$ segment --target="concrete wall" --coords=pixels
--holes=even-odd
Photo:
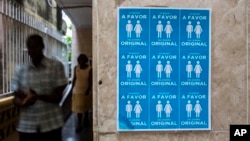
[[[32,0],[24,0],[23,3],[24,7],[28,9],[33,13],[40,16],[46,20],[51,23],[55,26],[57,26],[57,21],[58,23],[60,19],[61,20],[60,18],[58,21],[57,16],[59,16],[61,18],[63,18],[62,17],[61,13],[60,15],[57,15],[57,11],[58,9],[50,7],[48,3],[47,4],[47,0],[42,1]]]
[[[75,65],[77,65],[77,58],[81,53],[86,54],[91,60],[92,56],[92,28],[88,28],[76,29],[73,25],[72,28],[72,60],[72,66],[71,64],[72,72]]]
[[[93,102],[94,104],[94,137],[96,141],[173,141],[229,141],[229,130],[230,124],[249,124],[250,120],[249,103],[250,96],[248,86],[249,75],[248,68],[248,54],[247,30],[249,26],[247,22],[250,17],[247,18],[248,11],[247,8],[250,8],[248,0],[139,0],[93,0],[93,56],[94,78]],[[116,29],[117,21],[117,6],[136,6],[140,7],[149,6],[161,6],[181,8],[211,8],[212,12],[211,39],[212,42],[211,49],[211,98],[211,131],[199,131],[155,132],[137,132],[117,133],[116,126],[117,121],[116,117],[117,111],[116,103],[117,77],[116,75],[117,71],[117,33]]]
[[[47,0],[12,0],[19,4],[23,6],[29,11],[35,15],[40,17],[42,18],[54,26],[60,33],[65,34],[67,29],[65,26],[66,22],[62,19],[62,14],[61,12],[62,10],[56,7],[51,7],[48,2]],[[51,3],[55,3],[55,0],[51,0]]]
[[[3,72],[3,60],[2,57],[3,59],[2,55],[3,57],[2,51],[3,53],[3,48],[2,44],[3,42],[3,38],[0,38],[0,72],[1,76],[0,74],[0,80],[3,80],[4,78],[3,74],[2,76]],[[3,81],[1,81],[0,84],[0,93],[3,93]],[[2,15],[0,15],[0,24],[2,25],[4,23],[3,20]],[[0,26],[0,33],[3,33],[4,31],[3,26]]]

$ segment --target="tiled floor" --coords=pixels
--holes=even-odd
[[[86,127],[79,133],[75,133],[76,123],[77,125],[76,119],[77,119],[75,114],[71,114],[71,115],[66,122],[64,127],[62,131],[63,139],[63,141],[93,141],[93,137],[92,126]],[[18,136],[17,132],[15,132],[5,140],[3,141],[18,141]],[[92,121],[88,121],[91,123],[92,123]]]
[[[63,131],[63,141],[93,141],[93,135],[91,123],[90,126],[88,127],[83,128],[83,130],[79,133],[75,133],[75,130],[77,122],[76,123],[77,119],[76,114],[72,114],[67,121],[64,127],[62,133]],[[92,121],[90,121],[88,122],[92,123]]]

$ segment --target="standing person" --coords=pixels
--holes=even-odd
[[[64,68],[62,63],[56,60],[51,59],[47,57],[43,54],[44,45],[43,38],[37,34],[33,34],[27,37],[26,43],[28,51],[31,61],[23,65],[17,66],[16,71],[13,77],[11,86],[15,96],[13,102],[15,105],[20,107],[20,115],[19,120],[17,126],[17,130],[19,133],[19,141],[43,141],[47,140],[60,141],[62,140],[62,136],[61,131],[64,123],[61,108],[59,107],[59,103],[61,99],[63,91],[68,82],[64,72]]]
[[[77,114],[77,125],[76,132],[80,132],[82,129],[82,120],[84,115],[84,125],[88,126],[88,114],[92,104],[92,98],[90,93],[92,86],[92,67],[87,63],[89,62],[88,57],[84,54],[80,54],[77,59],[78,63],[76,67],[75,65],[74,71],[74,75],[72,85],[73,90],[72,99],[72,112],[78,113]]]

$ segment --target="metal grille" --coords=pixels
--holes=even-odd
[[[57,32],[55,27],[45,20],[40,17],[29,12],[21,6],[14,2],[10,0],[0,0],[0,79],[0,96],[6,95],[11,93],[10,85],[12,76],[14,72],[16,65],[29,61],[29,59],[26,48],[25,41],[27,36],[32,33],[36,33],[40,35],[44,38],[45,48],[44,53],[49,57],[54,57],[58,59],[64,63],[65,67],[67,67],[67,48],[66,43],[62,35],[58,32]],[[67,70],[67,68],[64,69]]]

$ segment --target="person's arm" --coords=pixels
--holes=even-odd
[[[38,99],[46,102],[58,104],[61,100],[63,93],[64,89],[66,88],[67,84],[64,85],[60,86],[59,86],[55,88],[54,89],[52,93],[53,94],[48,95],[44,94],[37,95],[37,97]]]
[[[34,104],[38,99],[46,102],[58,104],[61,100],[63,92],[67,85],[67,84],[64,85],[56,87],[50,95],[44,94],[38,94],[32,89],[31,88],[29,94],[25,94],[21,91],[18,91],[14,92],[15,97],[13,101],[16,106],[24,107],[29,106]]]
[[[63,93],[68,83],[67,78],[66,78],[63,64],[59,61],[58,62],[54,62],[54,70],[50,73],[54,73],[52,75],[53,78],[50,78],[51,80],[55,85],[55,86],[52,90],[50,94],[37,94],[37,98],[40,100],[51,103],[58,104],[59,104],[63,96]]]
[[[74,88],[76,79],[76,68],[77,66],[74,67],[73,75],[72,86],[72,90]]]
[[[16,106],[23,106],[23,101],[26,97],[26,95],[20,88],[20,82],[22,71],[21,66],[16,66],[14,75],[13,75],[11,83],[11,90],[13,90],[13,91],[12,95],[14,96],[13,103]]]
[[[13,92],[14,96],[14,97],[13,101],[14,105],[21,107],[26,107],[32,105],[36,102],[37,98],[38,98],[36,93],[32,90],[30,89],[29,93],[25,93],[21,90],[17,90]]]
[[[92,88],[92,67],[89,72],[88,82],[89,84],[87,89],[85,93],[85,95],[88,95],[90,92]]]
[[[18,91],[14,91],[13,94],[14,95],[13,104],[16,106],[22,106],[22,103],[23,99],[27,96],[20,90],[16,90]]]

